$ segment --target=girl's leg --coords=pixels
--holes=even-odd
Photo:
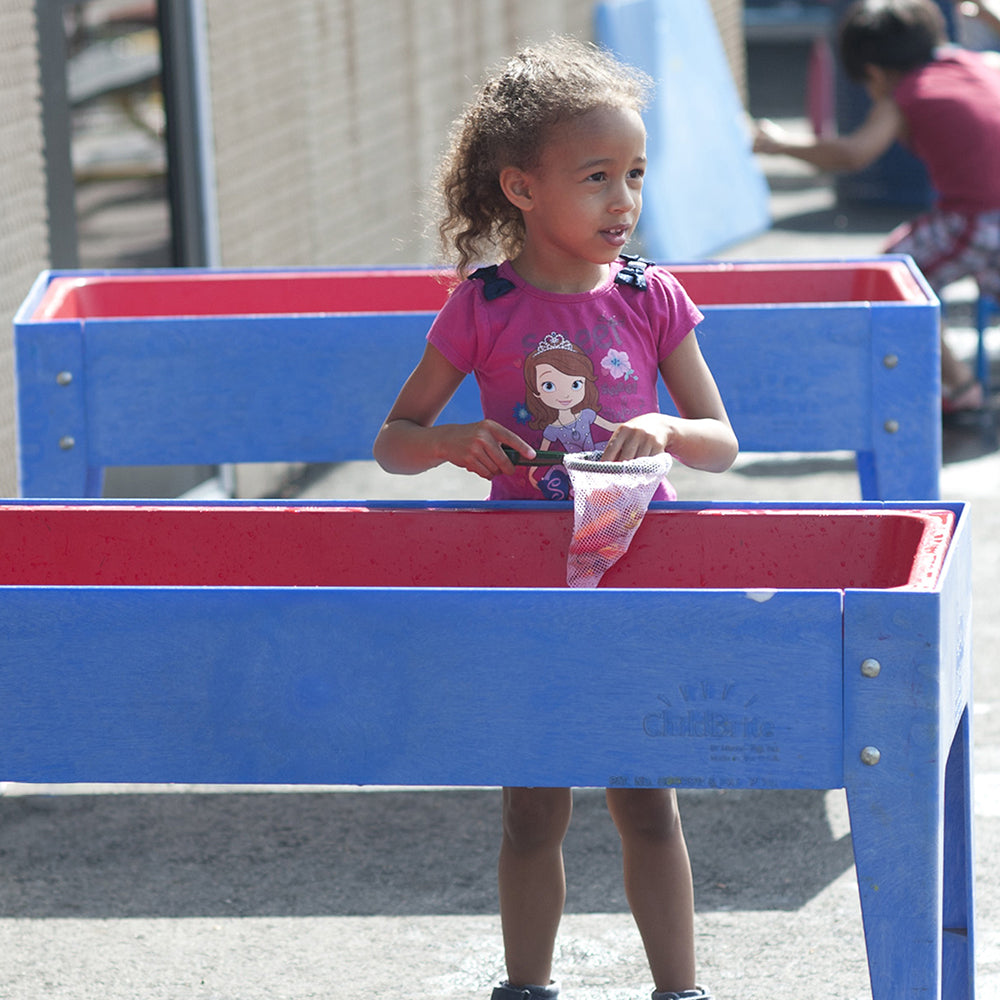
[[[695,988],[694,907],[692,875],[674,790],[663,789],[607,789],[607,803],[622,841],[626,894],[643,942],[657,991],[681,991]]]
[[[509,983],[514,986],[546,985],[550,982],[554,943],[565,900],[565,881],[561,843],[568,828],[572,810],[571,790],[567,788],[505,788],[503,792],[503,835],[498,868],[500,908]]]
[[[946,409],[950,408],[975,409],[981,408],[983,404],[983,387],[977,382],[976,374],[971,365],[956,356],[949,345],[942,326],[941,343],[941,378],[943,398],[946,402]]]
[[[932,210],[902,224],[889,235],[884,252],[910,255],[938,294],[956,281],[976,274],[984,254],[993,255],[989,248],[995,238],[994,225],[980,217]],[[983,402],[983,388],[977,381],[973,368],[955,355],[948,342],[942,321],[941,332],[941,381],[944,410],[981,408]]]

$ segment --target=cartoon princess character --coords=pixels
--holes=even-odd
[[[595,450],[591,428],[596,425],[612,433],[619,425],[599,417],[600,403],[593,365],[587,355],[561,334],[553,332],[547,335],[525,362],[524,375],[527,391],[526,404],[533,417],[530,423],[532,429],[545,429],[541,449],[547,449],[558,442],[567,453]]]
[[[592,428],[597,426],[611,433],[620,425],[602,418],[599,414],[601,407],[593,364],[587,355],[560,333],[552,332],[542,339],[538,347],[525,361],[526,405],[532,416],[531,429],[543,430],[542,450],[550,450],[553,444],[559,444],[564,452],[582,452],[595,450]],[[544,494],[554,496],[564,490],[568,498],[568,481],[563,470],[551,469],[542,482],[536,482]]]

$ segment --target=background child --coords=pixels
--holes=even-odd
[[[573,435],[583,424],[609,461],[669,453],[687,465],[711,471],[725,471],[736,457],[737,443],[711,373],[703,359],[693,329],[703,316],[667,271],[619,258],[638,222],[646,157],[642,118],[649,80],[594,47],[563,38],[542,46],[522,51],[490,77],[456,126],[441,178],[446,210],[439,232],[465,278],[475,264],[500,259],[460,282],[432,326],[423,358],[403,387],[374,445],[375,458],[389,472],[418,473],[448,461],[488,479],[493,498],[526,499],[566,496],[565,484],[511,462],[502,449],[505,444],[529,460],[544,441],[576,451]],[[570,789],[508,788],[503,791],[503,827],[499,871],[500,901],[508,979],[492,993],[494,1000],[557,996],[551,977],[554,944],[565,898],[562,845],[573,807]],[[709,996],[695,984],[692,878],[675,795],[671,789],[608,789],[607,803],[622,840],[626,891],[650,964],[657,997]],[[468,373],[476,374],[485,418],[472,424],[434,423],[456,388]],[[656,383],[662,374],[681,416],[658,413]],[[573,354],[587,355],[587,363],[574,368]],[[545,733],[529,734],[544,747]]]
[[[910,254],[936,291],[964,277],[974,276],[982,292],[1000,294],[1000,71],[990,53],[974,53],[947,44],[942,11],[929,0],[859,0],[848,8],[840,27],[839,52],[848,77],[866,87],[873,104],[864,122],[849,135],[828,139],[797,138],[769,122],[758,122],[754,151],[794,156],[826,171],[859,170],[874,162],[897,140],[908,146],[925,165],[937,195],[936,207],[891,233],[885,252]],[[983,390],[970,369],[942,340],[942,405],[945,412],[983,407]]]

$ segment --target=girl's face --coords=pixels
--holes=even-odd
[[[537,169],[523,172],[524,194],[520,204],[525,222],[525,249],[521,257],[542,273],[567,277],[603,274],[603,266],[618,258],[634,231],[641,211],[643,178],[646,164],[644,126],[638,112],[627,108],[606,107],[593,110],[576,120],[557,127],[542,153]]]
[[[586,390],[586,380],[583,376],[563,373],[550,364],[541,364],[536,371],[536,391],[539,398],[544,404],[557,411],[569,411],[583,400]]]

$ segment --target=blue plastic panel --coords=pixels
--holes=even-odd
[[[708,0],[610,0],[595,6],[595,38],[626,61],[650,74],[656,85],[655,97],[646,114],[648,167],[640,232],[645,255],[661,261],[701,258],[769,228],[769,187],[752,154],[750,133]]]
[[[580,785],[724,787],[835,787],[842,782],[840,593],[835,591],[787,592],[759,601],[737,592],[561,591],[347,588],[83,588],[6,588],[0,611],[4,644],[0,776],[15,780]]]

